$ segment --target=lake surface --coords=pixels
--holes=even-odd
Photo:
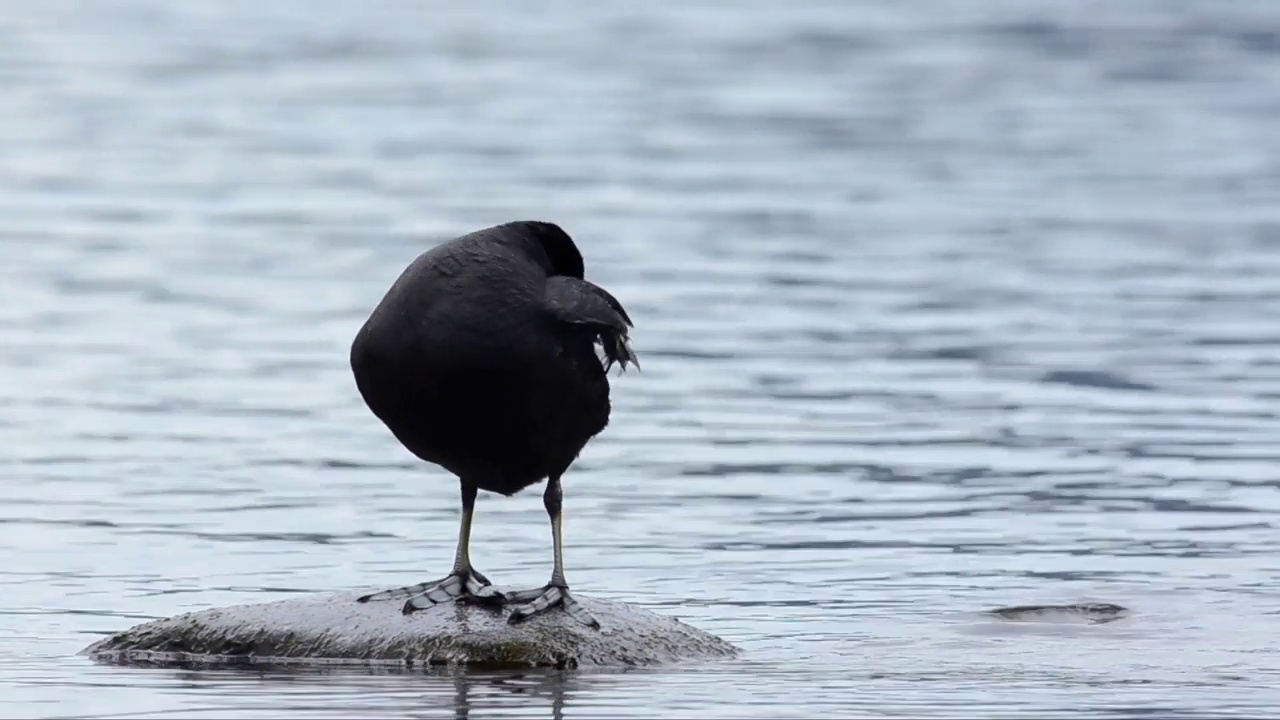
[[[734,2],[342,3],[11,0],[0,6],[0,573],[0,717],[1044,717],[1259,717],[1280,710],[1280,8],[1263,2]],[[567,578],[578,593],[635,602],[720,635],[747,651],[737,662],[648,671],[510,675],[177,671],[100,667],[75,654],[105,633],[192,609],[356,588],[378,589],[442,576],[452,558],[458,505],[455,479],[410,457],[361,403],[346,361],[350,339],[393,279],[417,253],[458,233],[518,218],[554,219],[578,239],[592,277],[627,304],[643,369],[615,379],[613,421],[565,478]],[[532,587],[546,581],[552,550],[538,489],[512,499],[481,496],[471,554],[498,585]],[[1007,622],[980,613],[1006,604],[1118,602],[1133,614],[1110,624]]]

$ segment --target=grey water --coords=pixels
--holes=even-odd
[[[0,12],[0,717],[117,717],[1258,717],[1280,713],[1280,4],[1226,0],[678,2],[218,2],[7,0]],[[421,581],[444,574],[456,535],[456,482],[408,455],[360,402],[346,360],[351,337],[394,277],[421,250],[464,231],[519,218],[556,220],[579,240],[589,273],[628,305],[643,369],[614,378],[614,419],[565,478],[568,579],[577,593],[636,603],[720,635],[745,649],[739,661],[622,672],[439,674],[134,669],[97,665],[75,653],[104,634],[192,609]],[[551,568],[550,535],[537,489],[511,499],[481,496],[471,557],[500,586],[539,586]],[[1131,610],[1117,622],[1011,621],[983,612],[1011,604],[1114,602]]]

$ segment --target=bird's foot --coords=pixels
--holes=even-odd
[[[454,601],[500,608],[507,600],[481,573],[472,569],[455,572],[438,581],[391,589],[357,598],[357,602],[363,603],[408,598],[401,611],[406,615],[438,605]]]
[[[559,605],[574,620],[593,629],[600,629],[600,624],[570,593],[567,585],[551,583],[544,587],[507,593],[506,602],[515,606],[508,619],[509,623],[514,625]]]

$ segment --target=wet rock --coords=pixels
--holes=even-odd
[[[402,601],[356,603],[359,593],[341,593],[198,611],[142,624],[90,645],[80,653],[100,662],[147,665],[305,664],[462,665],[490,668],[654,665],[689,660],[733,657],[739,651],[733,645],[677,620],[626,604],[577,595],[580,602],[601,623],[599,631],[576,623],[563,612],[551,611],[514,626],[507,623],[507,612],[460,604],[446,604],[406,616],[401,613]]]

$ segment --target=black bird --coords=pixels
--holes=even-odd
[[[468,233],[424,252],[405,269],[356,335],[349,356],[358,389],[369,408],[411,453],[456,475],[460,479],[462,512],[454,566],[444,579],[362,596],[359,602],[407,597],[404,613],[455,600],[499,606],[516,605],[508,620],[514,624],[559,604],[578,622],[598,628],[598,622],[570,595],[562,564],[562,477],[588,441],[608,425],[611,407],[607,371],[615,364],[638,364],[627,334],[633,322],[612,294],[584,279],[584,261],[572,238],[558,226],[549,222],[517,221]],[[551,522],[554,565],[546,587],[503,594],[471,566],[469,536],[478,489],[509,496],[546,479],[544,503]]]

